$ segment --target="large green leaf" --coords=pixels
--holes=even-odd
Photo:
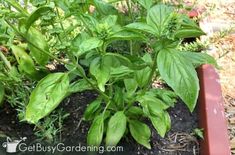
[[[147,66],[145,62],[142,59],[142,62],[133,63],[135,62],[129,59],[131,57],[124,56],[120,54],[116,53],[106,53],[104,56],[105,62],[108,62],[109,59],[109,64],[113,66],[112,67],[116,68],[117,66],[117,68],[122,66],[125,66],[131,69],[136,70],[142,69],[146,67]]]
[[[96,48],[102,46],[103,42],[104,41],[97,39],[99,38],[92,37],[94,38],[90,38],[83,41],[81,43],[79,46],[78,53],[77,51],[76,55],[79,56],[83,54],[86,53],[86,52]]]
[[[134,30],[142,31],[153,34],[156,34],[156,30],[151,26],[145,23],[137,22],[136,23],[132,23],[128,25],[125,26],[128,28]]]
[[[154,127],[157,131],[161,137],[164,137],[166,133],[170,128],[171,126],[171,122],[169,114],[166,112],[162,112],[160,115],[156,116],[151,116],[149,117]]]
[[[52,8],[48,6],[43,6],[38,8],[33,12],[32,13],[28,18],[26,22],[26,27],[25,25],[26,30],[28,30],[32,24],[42,16],[47,14],[48,12],[52,10]]]
[[[30,51],[30,53],[33,57],[37,63],[43,66],[47,63],[50,57],[45,53],[38,49],[39,48],[47,52],[49,52],[49,47],[46,40],[45,40],[43,35],[37,30],[32,27],[31,27],[28,32],[27,35],[27,40],[31,41],[30,42],[28,45],[28,47]],[[31,43],[33,44],[30,44]],[[34,45],[36,46],[33,46]]]
[[[101,104],[101,101],[103,100],[97,99],[96,100],[89,104],[85,111],[84,116],[85,120],[91,120],[94,116],[95,113],[99,108]]]
[[[180,54],[184,57],[189,61],[193,63],[192,64],[196,67],[194,68],[198,67],[203,64],[209,64],[213,65],[218,68],[218,65],[215,59],[211,56],[205,53],[201,53],[189,52],[181,52]]]
[[[146,40],[145,36],[144,35],[140,33],[135,31],[131,31],[126,29],[122,29],[124,30],[118,31],[110,35],[107,39],[108,43],[109,43],[115,40]]]
[[[148,12],[147,17],[147,24],[156,29],[157,35],[158,36],[159,36],[163,35],[163,31],[164,33],[168,27],[169,22],[171,19],[171,13],[173,12],[172,8],[166,5],[160,4],[161,5],[156,5],[151,8]]]
[[[133,138],[140,144],[144,146],[149,149],[151,149],[151,146],[149,142],[150,140],[151,132],[148,126],[145,124],[139,121],[135,120],[131,120],[130,122],[129,120],[129,126],[130,132]]]
[[[124,111],[118,111],[120,112],[116,112],[110,119],[108,125],[106,137],[106,145],[109,146],[116,146],[120,140],[123,136],[126,130],[126,125],[127,121],[126,117],[123,112]]]
[[[194,67],[191,62],[186,59],[186,58],[182,57],[180,53],[174,49],[162,49],[159,53],[157,59],[157,63],[159,71],[161,76],[166,82],[175,92],[185,103],[187,105],[191,112],[194,110],[197,101],[199,90],[199,82],[196,71],[195,71]]]
[[[98,57],[96,58],[91,62],[90,67],[90,73],[96,78],[98,85],[99,89],[104,92],[105,91],[105,87],[106,81],[107,83],[110,77],[110,70],[109,66],[106,66],[105,63],[104,63],[102,58]]]
[[[26,108],[26,113],[25,120],[29,122],[34,124],[36,123],[42,118],[46,116],[52,112],[66,96],[69,86],[69,78],[67,73],[54,73],[48,75],[39,82],[36,87],[32,92],[31,94],[29,103]]]
[[[100,146],[100,145],[102,141],[103,136],[104,124],[104,120],[103,115],[100,115],[98,116],[94,119],[92,124],[88,132],[87,139],[87,144],[90,146]]]

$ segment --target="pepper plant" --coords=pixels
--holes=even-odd
[[[81,120],[92,121],[87,137],[88,145],[100,146],[103,140],[106,146],[116,146],[125,135],[130,134],[140,144],[149,149],[151,148],[150,142],[151,130],[143,120],[149,119],[160,136],[164,136],[171,126],[170,117],[166,109],[174,106],[178,97],[185,103],[192,113],[196,105],[199,89],[199,82],[195,68],[205,63],[216,65],[215,59],[204,53],[195,53],[188,51],[178,51],[179,47],[184,38],[198,37],[204,33],[197,24],[186,16],[178,13],[173,7],[150,0],[126,1],[127,12],[120,12],[114,5],[120,2],[118,0],[105,2],[101,0],[76,1],[62,0],[40,1],[25,1],[25,7],[13,0],[7,0],[1,3],[9,8],[13,7],[15,11],[11,11],[8,15],[9,9],[5,9],[4,20],[8,25],[9,29],[14,32],[14,38],[21,38],[19,43],[9,40],[7,46],[11,48],[19,64],[18,69],[33,79],[38,80],[38,84],[31,94],[29,103],[26,108],[25,116],[23,120],[29,123],[35,124],[53,111],[69,95],[89,90],[94,90],[98,93],[98,97],[88,105]],[[50,73],[45,67],[52,59],[66,66],[66,71],[62,72]],[[150,87],[153,78],[162,78],[169,87],[163,89]],[[119,43],[125,44],[125,48],[120,51],[109,49]],[[131,8],[136,6],[140,11],[138,17],[133,15],[138,12]],[[25,9],[31,5],[31,12]],[[91,5],[96,9],[91,11]],[[22,43],[27,45],[22,47]]]

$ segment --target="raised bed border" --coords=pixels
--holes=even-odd
[[[204,129],[204,139],[200,141],[200,155],[231,155],[229,139],[227,127],[227,120],[225,116],[223,98],[221,88],[219,81],[219,76],[211,65],[203,65],[197,69],[200,83],[200,89],[198,103],[199,127]]]

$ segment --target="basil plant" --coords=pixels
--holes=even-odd
[[[30,13],[13,0],[6,0],[6,4],[15,8],[14,16],[6,15],[4,19],[16,36],[23,38],[27,48],[15,44],[9,45],[16,57],[22,72],[39,81],[36,87],[32,92],[26,110],[24,120],[30,123],[35,124],[53,111],[64,99],[72,94],[94,89],[99,96],[88,105],[84,113],[83,120],[92,122],[87,137],[87,144],[97,146],[104,142],[106,146],[116,146],[123,137],[129,134],[133,137],[135,141],[151,150],[150,140],[151,132],[149,127],[143,120],[148,119],[162,138],[171,129],[171,120],[167,110],[174,105],[179,97],[185,103],[191,112],[195,109],[199,91],[199,82],[195,68],[205,63],[216,65],[215,59],[204,53],[196,53],[178,50],[182,42],[186,38],[198,37],[205,34],[195,22],[185,15],[177,13],[173,7],[163,4],[157,4],[153,1],[147,0],[136,0],[130,3],[135,4],[141,11],[137,18],[132,8],[126,12],[122,12],[115,7],[116,1],[105,2],[101,0],[84,1],[52,0],[48,2],[34,4]],[[45,72],[45,66],[50,60],[54,60],[66,66],[66,71],[53,73]],[[151,88],[152,79],[160,78],[169,86],[166,88]],[[124,45],[120,48],[115,48],[119,45]],[[92,5],[95,10],[90,10]]]

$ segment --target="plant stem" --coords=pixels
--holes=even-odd
[[[132,40],[129,41],[130,51],[130,55],[133,55],[133,44]]]
[[[105,107],[102,114],[104,116],[105,113],[107,109],[111,102],[110,100]]]
[[[63,25],[61,21],[61,16],[60,16],[58,8],[56,6],[56,9],[57,15],[59,19],[59,23],[64,33],[65,35],[66,33],[66,32]],[[68,38],[66,34],[65,37],[68,42]]]
[[[130,0],[126,0],[127,5],[128,7],[128,11],[129,17],[131,20],[132,22],[133,20],[133,15],[131,7],[131,1]],[[133,55],[133,46],[132,48],[133,44],[132,40],[129,41],[130,51],[130,55]]]

